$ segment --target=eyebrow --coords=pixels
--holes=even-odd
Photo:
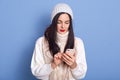
[[[64,21],[67,22],[71,20],[69,20]],[[63,20],[59,20],[57,21],[61,21]]]

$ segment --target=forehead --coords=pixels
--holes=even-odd
[[[61,14],[58,19],[59,20],[63,21],[70,20],[70,18],[68,14]]]

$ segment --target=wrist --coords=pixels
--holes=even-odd
[[[77,67],[77,63],[75,62],[69,67],[72,69],[76,68]]]
[[[51,64],[51,65],[54,70],[57,66],[53,61]]]

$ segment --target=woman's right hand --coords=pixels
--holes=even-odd
[[[54,55],[53,61],[51,65],[52,65],[53,69],[57,67],[62,61],[61,59],[62,55],[62,53],[58,53]]]

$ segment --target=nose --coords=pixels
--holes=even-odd
[[[63,22],[61,26],[63,29],[65,26]]]
[[[64,28],[64,26],[61,26],[61,28]]]

